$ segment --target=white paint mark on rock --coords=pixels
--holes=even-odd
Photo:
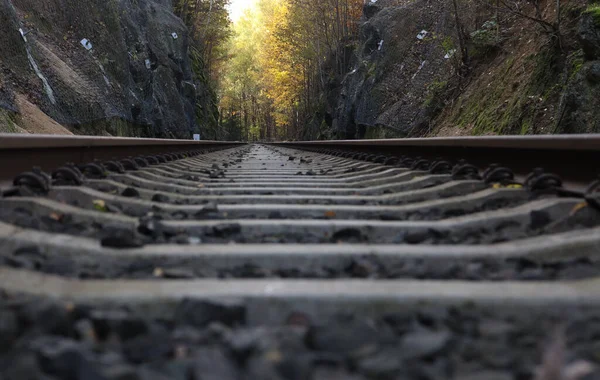
[[[24,32],[22,28],[19,28],[19,31],[23,40],[27,43],[28,42],[26,36],[27,33]]]
[[[430,33],[426,30],[423,30],[417,35],[417,39],[422,40]]]
[[[452,57],[456,53],[456,49],[452,49],[448,51],[444,57],[446,59],[448,59]]]
[[[378,51],[381,51],[383,46],[384,40],[381,40],[378,44]]]
[[[200,141],[200,134],[193,134],[193,140],[196,141]]]
[[[172,35],[172,38],[176,40],[177,38],[178,40],[178,34],[175,32],[174,32],[170,35]]]
[[[85,38],[83,38],[80,42],[83,47],[87,50],[91,50],[93,47],[92,43],[87,39]]]
[[[151,68],[151,61],[148,59],[145,60],[145,65],[148,70],[152,69]]]

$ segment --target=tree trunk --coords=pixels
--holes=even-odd
[[[455,16],[456,30],[458,37],[459,47],[461,54],[461,58],[462,66],[458,71],[463,71],[468,67],[467,62],[468,64],[468,51],[466,46],[462,24],[459,15],[458,0],[452,0]]]

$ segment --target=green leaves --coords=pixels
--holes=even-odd
[[[108,209],[104,200],[94,200],[93,203],[94,209],[101,212],[108,212]]]

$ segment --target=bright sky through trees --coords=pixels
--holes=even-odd
[[[253,8],[256,4],[256,0],[231,0],[230,4],[228,7],[231,19],[234,23],[237,22],[242,15],[245,9]]]

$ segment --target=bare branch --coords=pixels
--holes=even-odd
[[[507,4],[505,0],[498,1],[504,6],[498,10],[504,10],[509,12],[520,17],[533,21],[541,25],[546,28],[550,31],[556,31],[556,25],[539,18],[530,16],[520,11],[513,8]]]

